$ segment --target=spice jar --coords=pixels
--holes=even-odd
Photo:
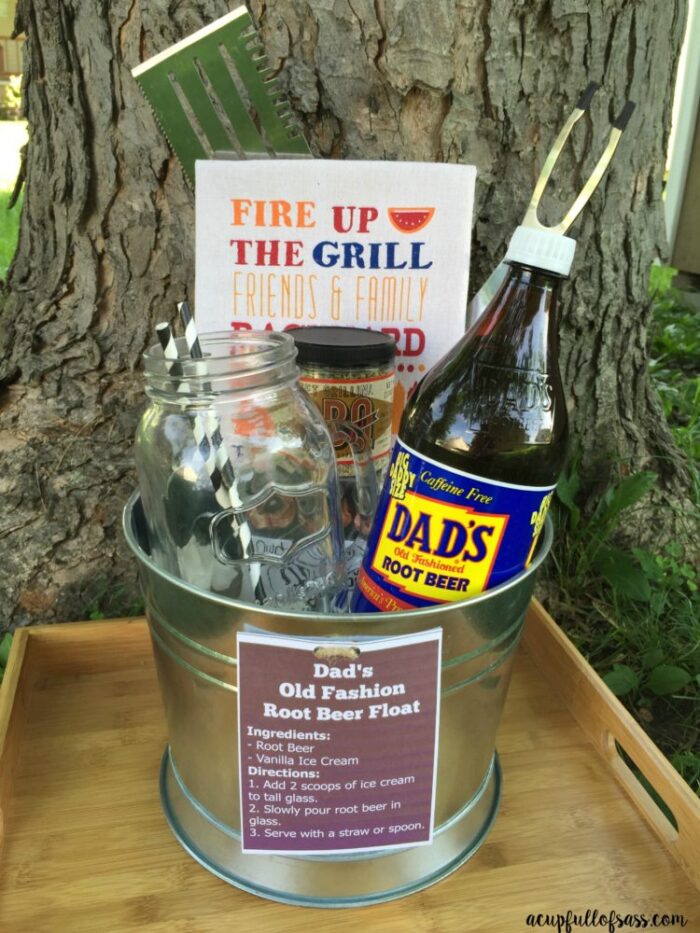
[[[376,331],[347,327],[298,327],[291,332],[298,350],[297,362],[301,372],[300,383],[317,406],[331,430],[340,479],[354,477],[355,451],[365,449],[377,475],[381,479],[388,464],[391,450],[391,420],[394,385],[394,365],[395,343],[393,337]]]
[[[345,542],[345,556],[349,584],[352,588],[363,555],[383,476],[389,461],[392,444],[392,415],[395,343],[393,337],[376,331],[347,327],[300,327],[291,331],[298,351],[297,363],[301,372],[300,383],[321,413],[329,429],[334,447],[341,492],[341,520]]]

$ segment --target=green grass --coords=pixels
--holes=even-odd
[[[548,591],[556,593],[554,611],[569,635],[695,791],[700,794],[700,597],[692,553],[684,553],[681,543],[673,542],[652,552],[639,548],[623,551],[615,545],[615,529],[658,480],[654,473],[641,473],[623,478],[600,499],[592,512],[583,512],[585,494],[574,457],[557,488],[557,544],[549,566]],[[700,513],[698,458],[700,451],[700,379],[700,336],[697,313],[671,285],[674,269],[652,269],[651,289],[655,321],[650,372],[678,445],[686,453],[693,482],[695,519]]]
[[[0,637],[0,684],[2,681],[3,677],[9,658],[12,641],[12,636],[8,633],[6,633]]]
[[[651,374],[661,399],[667,419],[672,428],[677,443],[687,455],[697,482],[700,457],[700,313],[688,303],[683,294],[672,286],[672,275],[677,271],[670,267],[653,267],[650,285],[654,302],[655,328],[652,345]],[[700,499],[696,482],[696,502]]]
[[[27,139],[26,123],[19,121],[0,121],[0,280],[4,279],[15,252],[22,201],[22,195],[12,210],[8,210],[7,206],[20,167],[20,151]]]
[[[85,609],[80,618],[94,621],[118,617],[131,617],[144,615],[145,605],[141,596],[135,597],[130,592],[128,587],[124,584],[114,583],[106,578],[98,578],[87,584],[81,594]]]
[[[0,280],[5,279],[7,271],[14,255],[17,241],[19,222],[23,197],[22,194],[11,211],[7,207],[11,193],[11,190],[0,190]]]

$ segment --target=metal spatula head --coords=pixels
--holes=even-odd
[[[218,152],[230,152],[239,157],[310,156],[309,146],[293,120],[291,108],[270,69],[252,18],[245,7],[240,7],[132,69],[132,73],[150,104],[165,136],[180,162],[189,181],[194,186],[194,160],[212,158]]]

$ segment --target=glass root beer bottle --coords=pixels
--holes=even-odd
[[[531,560],[566,454],[567,416],[559,369],[555,314],[559,285],[569,274],[575,251],[575,240],[537,228],[517,227],[504,258],[511,270],[482,316],[454,348],[425,377],[406,406],[351,607],[354,612],[396,611],[465,598],[493,587],[522,571]]]

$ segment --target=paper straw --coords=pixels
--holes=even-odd
[[[178,369],[181,375],[181,367],[178,362],[179,358],[176,343],[169,324],[166,322],[161,322],[156,325],[155,330],[162,347],[165,357],[170,363],[167,370],[172,374],[174,369]]]
[[[205,429],[216,455],[216,463],[224,484],[229,493],[232,508],[242,508],[242,502],[238,493],[236,478],[220,428],[219,420],[215,412],[208,412]],[[203,360],[203,354],[196,327],[187,302],[183,301],[178,304],[178,308],[185,330],[185,337],[192,359]],[[246,555],[248,547],[252,537],[248,525],[243,525],[247,534],[243,533],[241,539]]]
[[[210,441],[218,476],[230,501],[230,508],[241,509],[243,504],[238,491],[238,485],[234,469],[231,463],[225,442],[221,433],[219,419],[215,412],[211,411],[207,413],[204,431]],[[204,358],[196,327],[187,302],[183,301],[178,304],[178,310],[185,329],[185,337],[192,359],[200,360]],[[238,538],[242,547],[244,557],[248,557],[252,546],[252,534],[249,524],[244,520],[233,514],[231,518],[232,531]],[[260,576],[260,566],[252,563],[250,569],[251,581],[257,595]],[[209,384],[205,382],[204,389],[210,388]]]
[[[239,496],[236,478],[220,428],[219,420],[215,412],[209,411],[206,415],[196,414],[193,430],[195,442],[204,461],[218,503],[223,510],[241,508],[243,504]],[[156,325],[156,331],[163,350],[169,375],[176,377],[183,374],[182,366],[177,347],[170,325],[166,321]],[[203,354],[195,326],[186,302],[182,302],[178,306],[186,331],[186,338],[192,359],[203,359]],[[244,558],[248,556],[252,543],[252,534],[249,524],[232,513],[231,518],[231,531],[240,543]],[[263,603],[263,594],[260,584],[260,565],[253,562],[250,566],[250,580],[256,597]],[[189,391],[189,383],[183,381],[177,385],[177,391]],[[208,383],[203,383],[205,391],[211,388]]]
[[[205,464],[206,469],[211,481],[217,501],[223,510],[231,507],[230,499],[217,462],[217,451],[208,434],[205,419],[201,414],[197,413],[195,419],[193,430],[196,445]],[[178,352],[177,345],[170,326],[167,322],[162,322],[156,325],[156,332],[162,347],[169,375],[176,377],[183,374],[182,366]],[[182,392],[189,391],[189,383],[180,381],[177,385],[177,390]]]
[[[214,412],[208,412],[206,429],[212,444],[216,451],[216,460],[221,476],[229,493],[232,508],[242,508],[242,501],[239,496],[236,478],[220,428],[220,421]],[[196,327],[187,302],[179,302],[178,308],[182,322],[185,328],[185,337],[192,359],[203,359],[203,354]],[[241,523],[237,521],[242,545],[246,556],[252,539],[252,534],[247,523]]]
[[[220,429],[218,418],[212,411],[207,414],[207,430],[216,454],[216,463],[230,499],[232,509],[242,508],[243,504],[238,491],[238,486]],[[232,518],[232,525],[234,533],[238,535],[243,549],[244,556],[248,557],[248,553],[252,540],[252,535],[249,525],[234,514]],[[251,572],[254,585],[257,585],[257,574]]]
[[[183,375],[182,366],[180,362],[176,342],[169,324],[166,322],[161,322],[156,325],[155,330],[163,351],[166,362],[168,374],[175,379]],[[176,391],[188,391],[189,386],[185,383],[176,382]]]
[[[223,510],[242,507],[233,470],[220,429],[219,420],[215,413],[209,412],[205,415],[198,413],[194,416],[193,435],[213,487],[217,502]],[[176,379],[184,373],[175,338],[168,322],[162,322],[156,325],[156,333],[162,347],[168,373]],[[243,557],[247,557],[252,543],[252,535],[249,525],[232,513],[230,522],[232,533],[241,545]],[[250,580],[256,598],[262,603],[264,595],[260,582],[260,565],[255,563],[250,565]],[[188,344],[193,359],[202,359],[202,351],[193,321],[190,332],[192,342]],[[178,392],[190,392],[189,382],[183,381],[176,384]],[[205,391],[211,388],[207,382],[203,384]]]
[[[231,502],[228,491],[217,462],[217,448],[208,434],[204,418],[198,413],[193,430],[196,444],[203,459],[212,484],[217,502],[222,509],[227,509],[231,507]]]
[[[197,332],[195,323],[193,318],[187,301],[178,302],[178,309],[185,332],[185,338],[190,354],[193,359],[203,359],[203,354]]]

